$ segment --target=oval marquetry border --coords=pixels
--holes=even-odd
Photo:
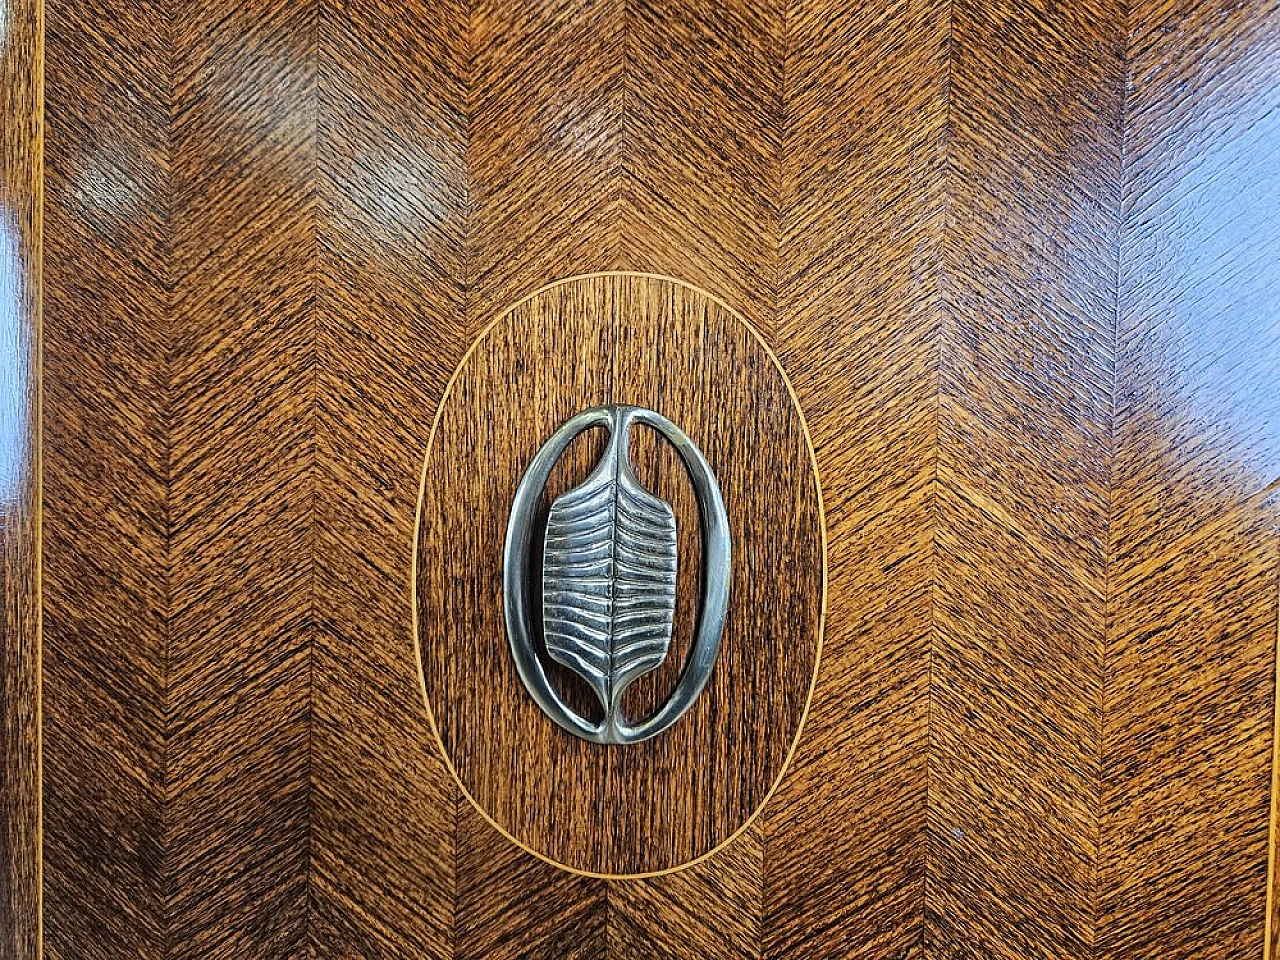
[[[420,683],[432,731],[450,774],[469,803],[507,840],[545,862],[576,874],[609,879],[656,876],[681,870],[713,856],[749,828],[777,790],[800,741],[817,677],[825,625],[827,566],[826,524],[813,446],[798,399],[777,357],[757,331],[721,299],[675,278],[619,271],[570,277],[541,287],[499,314],[476,338],[451,376],[436,413],[423,462],[413,545],[412,614]],[[491,557],[469,548],[486,541],[480,532],[455,555],[447,512],[474,517],[452,494],[471,495],[480,514],[475,526],[506,524],[506,485],[553,426],[581,408],[600,402],[654,403],[644,390],[695,410],[694,432],[714,422],[713,451],[758,435],[782,440],[778,462],[751,448],[737,450],[726,493],[745,479],[778,485],[785,495],[751,500],[733,524],[756,532],[744,563],[772,550],[794,575],[784,580],[735,570],[736,642],[742,645],[702,697],[723,698],[696,720],[697,707],[643,755],[587,744],[553,727],[523,690],[506,684],[506,633],[500,628],[501,594],[492,588],[491,561],[501,554],[500,537]],[[563,825],[567,820],[600,818],[595,806],[565,806],[547,782],[556,776],[584,798],[643,797],[626,808],[627,822]],[[439,474],[456,468],[442,451],[486,449],[485,432],[523,452],[487,454],[498,481],[474,480],[463,465],[452,479]],[[488,388],[510,393],[517,378],[527,377],[534,397],[518,415],[492,403]],[[701,389],[681,388],[681,374],[712,373]],[[497,730],[496,739],[462,740],[486,722]],[[659,844],[639,820],[647,810],[651,825],[672,834]],[[725,750],[719,770],[710,770],[708,746]],[[505,416],[523,437],[513,440],[494,422]],[[759,661],[784,666],[776,684]],[[673,651],[667,683],[678,673],[682,652]],[[499,488],[495,498],[477,497],[476,484],[486,492],[491,481]],[[472,564],[473,573],[457,577],[452,563]],[[491,690],[498,703],[484,704],[475,689]],[[428,594],[441,604],[429,618],[424,603]],[[510,728],[529,734],[527,741],[512,739]],[[705,794],[719,802],[699,804]]]

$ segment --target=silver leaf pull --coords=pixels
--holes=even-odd
[[[606,727],[617,727],[622,693],[633,680],[661,666],[670,649],[676,602],[677,545],[675,516],[671,506],[645,489],[635,476],[628,455],[630,421],[616,423],[603,459],[584,483],[559,497],[549,511],[543,552],[543,626],[548,656],[580,675],[591,687],[604,708]]]
[[[633,743],[658,735],[679,719],[702,692],[714,667],[727,615],[731,562],[727,514],[713,472],[696,446],[674,423],[654,411],[632,406],[607,406],[585,410],[562,425],[532,459],[514,500],[504,553],[504,605],[509,642],[518,673],[534,700],[560,727],[595,743]],[[669,699],[650,717],[633,725],[622,715],[621,698],[630,683],[663,664],[670,650],[676,604],[677,543],[675,517],[670,505],[644,488],[635,475],[628,455],[630,431],[634,422],[652,426],[678,451],[697,494],[704,557],[697,627],[689,660]],[[598,698],[605,714],[600,722],[588,721],[571,708],[550,683],[533,640],[530,570],[534,531],[533,513],[552,469],[575,437],[596,425],[607,428],[611,437],[601,460],[583,483],[557,498],[549,511],[542,549],[542,626],[547,656],[583,677]]]

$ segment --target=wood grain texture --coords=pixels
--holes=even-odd
[[[1230,957],[1256,954],[1264,939],[1279,566],[1275,207],[1280,9],[1273,0],[1102,3],[576,0],[427,4],[412,0],[47,2],[45,587],[45,922],[47,956],[778,957]],[[789,774],[759,821],[715,857],[672,876],[615,883],[560,872],[507,842],[457,793],[428,735],[413,663],[408,597],[413,498],[436,402],[468,343],[509,304],[552,280],[601,269],[669,273],[713,292],[755,323],[784,358],[813,430],[831,532],[829,638],[807,730]],[[644,440],[636,455],[656,485],[674,492],[677,469]],[[37,41],[9,1],[4,63]],[[32,694],[5,701],[5,731],[30,729]],[[6,836],[30,844],[34,822],[5,818]],[[659,674],[636,697],[653,701],[670,677]]]
[[[1274,500],[1265,492],[1280,476],[1280,271],[1280,232],[1274,214],[1280,179],[1280,7],[1273,3],[1210,5],[1138,3],[1131,5],[1112,514],[1099,956],[1256,957],[1262,949],[1266,886],[1277,632],[1277,580]]]
[[[784,6],[781,0],[755,0],[726,4],[710,0],[625,0],[623,18],[622,192],[617,226],[623,268],[678,277],[727,299],[770,340],[778,312],[776,296],[779,260]]]
[[[517,306],[487,331],[461,366],[442,405],[424,470],[418,565],[417,616],[424,682],[436,727],[461,784],[480,809],[509,835],[533,851],[578,871],[616,875],[666,871],[711,853],[751,820],[784,768],[806,705],[818,651],[822,593],[822,536],[818,494],[802,422],[773,360],[742,321],[700,291],[654,277],[608,274],[556,284]],[[655,408],[683,428],[711,464],[727,505],[734,553],[729,619],[707,691],[668,733],[623,750],[605,749],[566,734],[548,720],[520,685],[502,627],[502,545],[511,503],[524,469],[556,427],[582,410],[608,402]],[[699,538],[697,521],[680,524],[681,557]],[[716,429],[733,409],[745,414],[728,429]],[[593,462],[562,485],[577,486]],[[777,569],[789,571],[785,580],[763,575]],[[658,488],[641,470],[641,484]]]
[[[622,196],[623,154],[621,148],[625,33],[623,0],[587,0],[534,5],[509,4],[502,0],[477,0],[472,6],[466,43],[471,59],[466,109],[468,136],[466,162],[471,210],[466,233],[468,338],[472,338],[518,299],[551,281],[571,275],[623,268],[617,217]]]
[[[51,46],[57,67],[50,90],[51,308],[49,361],[51,424],[46,504],[55,533],[47,559],[50,697],[46,791],[52,828],[46,843],[48,953],[57,956],[209,956],[228,951],[287,957],[304,945],[307,877],[307,652],[310,593],[308,474],[308,382],[314,345],[310,306],[313,239],[308,217],[310,118],[275,109],[307,94],[307,51],[291,48],[308,21],[257,5],[210,9],[109,4],[60,6],[50,12]]]
[[[726,296],[763,330],[772,327],[771,306],[738,296],[738,290],[762,290],[772,268],[757,256],[776,257],[777,220],[767,201],[776,169],[765,152],[776,117],[781,72],[770,39],[781,32],[781,10],[762,4],[709,5],[695,12],[680,5],[611,1],[534,6],[484,2],[473,5],[468,43],[472,58],[468,104],[468,173],[473,207],[467,234],[469,332],[472,336],[517,298],[556,278],[597,270],[628,269],[680,275]],[[697,900],[628,897],[618,902],[636,925],[654,935],[699,914]],[[720,879],[749,901],[759,898],[760,875],[727,871]],[[732,213],[732,221],[714,228],[691,212],[711,209]],[[554,941],[524,941],[532,955],[554,953]],[[459,889],[472,884],[460,860]],[[496,857],[505,841],[495,834],[489,839]],[[460,946],[480,933],[474,926],[461,935]],[[657,43],[668,53],[659,63],[651,45]],[[511,900],[506,913],[516,916],[521,903]],[[697,57],[683,53],[690,42],[696,43]],[[609,898],[601,898],[601,909],[614,910]],[[488,916],[503,916],[496,903]],[[536,884],[525,895],[539,897]]]
[[[45,954],[52,957],[160,958],[166,937],[165,810],[166,653],[168,638],[168,355],[171,348],[170,214],[172,201],[169,124],[172,83],[165,11],[153,6],[124,2],[89,5],[47,5],[46,302],[44,493],[44,648]]]
[[[725,299],[762,333],[771,346],[778,316],[783,68],[786,13],[782,0],[751,0],[732,4],[659,0],[628,0],[623,4],[624,52],[621,195],[617,224],[622,268],[680,277]],[[609,951],[616,959],[679,955],[681,945],[672,932],[701,933],[696,942],[706,957],[760,957],[763,951],[763,911],[742,909],[764,903],[764,875],[752,851],[763,848],[763,826],[757,819],[732,847],[692,873],[640,881],[636,887],[612,884],[608,890]],[[676,468],[654,462],[655,478],[661,484]],[[708,901],[725,905],[713,912],[702,908]]]
[[[0,32],[0,955],[18,960],[33,960],[40,955],[41,924],[40,837],[40,553],[40,349],[41,314],[43,22],[41,4],[28,0],[8,4]]]
[[[457,875],[461,881],[457,888],[457,922],[452,955],[459,960],[487,960],[494,957],[565,958],[569,960],[603,960],[611,956],[608,947],[608,883],[563,870],[535,857],[500,836],[468,800],[459,796],[457,814]]]
[[[1264,960],[1272,960],[1280,955],[1280,878],[1277,874],[1280,870],[1280,491],[1276,491],[1273,485],[1269,500],[1272,518],[1271,540],[1273,545],[1272,558],[1276,579],[1277,641],[1276,647],[1277,675],[1274,695],[1275,719],[1272,732],[1270,823],[1268,847],[1268,872],[1264,934]]]
[[[675,873],[647,879],[612,882],[608,888],[606,942],[608,958],[675,958],[688,956],[695,948],[699,955],[749,960],[765,956],[763,885],[758,878],[764,877],[764,832],[757,820],[731,843],[714,856]]]
[[[465,236],[466,326],[469,341],[517,300],[553,280],[582,273],[623,268],[617,218],[623,194],[622,128],[625,0],[574,0],[544,5],[512,4],[499,0],[472,2],[464,45],[470,62],[464,115],[468,136],[466,167],[470,206]],[[606,888],[602,881],[584,881],[572,887],[592,907],[583,915],[577,904],[556,896],[563,878],[523,850],[514,861],[526,881],[522,884],[493,883],[490,863],[511,860],[510,843],[495,831],[470,830],[459,820],[456,885],[458,905],[486,903],[458,927],[455,948],[459,956],[518,956],[523,949],[536,957],[553,955],[557,929],[582,931],[575,950],[583,956],[604,956]],[[538,920],[525,911],[529,902],[539,903]],[[558,90],[554,98],[537,93]]]
[[[288,958],[308,953],[310,652],[315,632],[316,359],[315,274],[315,7],[308,5],[232,0],[219,4],[175,4],[173,15],[174,97],[171,128],[173,159],[173,336],[169,373],[169,564],[166,779],[166,864],[170,957],[246,954]]]
[[[311,947],[315,957],[450,957],[455,928],[455,786],[436,749],[423,706],[409,610],[413,530],[421,463],[436,406],[465,346],[465,265],[463,245],[468,193],[465,166],[465,4],[327,3],[320,5],[318,174],[317,481],[315,508],[316,610],[311,737]]]
[[[926,945],[930,956],[1068,960],[1093,956],[1096,889],[1113,359],[1123,46],[1123,7],[1110,2],[992,4],[952,3],[943,337],[941,358],[930,715]]]
[[[829,524],[829,600],[826,642],[809,721],[791,772],[765,815],[764,955],[795,957],[900,957],[921,949],[923,930],[928,713],[941,301],[940,240],[944,211],[943,183],[948,27],[945,4],[896,5],[806,3],[794,5],[788,18],[779,351],[811,425]]]

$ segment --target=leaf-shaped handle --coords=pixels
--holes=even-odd
[[[662,665],[670,649],[676,601],[677,545],[675,519],[671,506],[645,489],[635,476],[628,457],[630,419],[624,410],[615,410],[609,445],[600,463],[585,482],[556,499],[548,516],[543,552],[543,627],[548,656],[580,675],[592,688],[605,710],[605,729],[615,730],[620,722],[620,696],[632,681]]]
[[[643,407],[610,405],[585,409],[562,424],[534,455],[516,490],[503,551],[503,603],[508,642],[518,677],[539,707],[561,728],[588,741],[604,744],[634,744],[659,735],[680,719],[704,690],[715,664],[727,618],[732,567],[728,514],[712,469],[690,437],[665,416]],[[697,498],[703,556],[697,621],[688,658],[673,691],[655,713],[632,725],[620,712],[620,698],[627,685],[663,662],[669,652],[675,603],[676,547],[674,516],[670,506],[639,485],[627,455],[631,424],[642,423],[658,432],[675,450],[686,467]],[[577,435],[596,426],[608,429],[611,441],[601,462],[582,485],[558,498],[551,509],[543,545],[543,631],[549,656],[583,676],[605,707],[604,719],[595,723],[571,708],[550,681],[534,641],[531,554],[534,548],[536,507],[556,464]]]

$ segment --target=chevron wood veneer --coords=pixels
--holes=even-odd
[[[1257,826],[1269,813],[1275,689],[1278,562],[1276,483],[1280,476],[1280,312],[1280,231],[1271,215],[1280,177],[1280,5],[1273,3],[1218,8],[1143,3],[1132,10],[1125,137],[1109,573],[1110,579],[1097,955],[1114,959],[1148,953],[1153,929],[1166,958],[1258,956],[1258,911],[1265,908],[1268,839]],[[1273,915],[1269,956],[1278,956]]]
[[[435,409],[449,375],[466,346],[463,228],[467,200],[465,162],[465,26],[459,4],[323,6],[318,10],[316,54],[318,58],[316,384],[316,639],[312,663],[311,780],[311,942],[315,957],[429,957],[449,955],[457,917],[454,874],[460,843],[455,814],[456,790],[437,751],[421,749],[432,738],[421,698],[410,620],[404,617],[417,485],[429,424],[419,413]],[[388,194],[388,176],[400,185]]]
[[[1118,203],[1124,20],[1119,4],[1023,2],[1015,14],[982,3],[952,6],[946,201],[953,228],[943,231],[943,311],[939,381],[926,852],[926,944],[935,955],[954,956],[955,944],[981,944],[991,958],[1084,958],[1092,956],[1098,855],[1099,761],[1106,710],[1102,657],[1106,618],[1108,493],[1113,365],[1115,218]]]
[[[44,419],[45,537],[43,556],[44,700],[44,902],[47,955],[162,957],[167,934],[163,867],[168,845],[165,810],[166,648],[169,629],[167,363],[170,346],[170,214],[173,188],[168,110],[173,81],[163,41],[166,25],[161,11],[124,2],[98,8],[46,7],[46,45],[61,65],[46,69],[45,264],[57,264],[45,289]],[[105,64],[114,64],[105,96],[87,97]],[[57,108],[68,101],[81,104],[77,112]]]
[[[1280,217],[1280,5],[1274,1],[740,0],[475,0],[45,1],[43,555],[36,567],[34,486],[5,501],[0,957],[36,958],[41,894],[46,958],[1020,958],[1252,958],[1280,948],[1280,895],[1268,897],[1280,560]],[[829,532],[827,637],[806,731],[778,793],[737,842],[689,870],[635,882],[593,879],[554,868],[508,843],[459,794],[431,738],[414,659],[409,582],[418,470],[448,376],[485,325],[519,298],[558,278],[613,269],[672,275],[718,296],[761,329],[791,377],[813,436]],[[3,42],[3,220],[38,264],[37,4],[8,0]],[[43,782],[38,791],[34,725],[36,575],[43,581]],[[24,285],[13,323],[34,344],[38,288]]]

